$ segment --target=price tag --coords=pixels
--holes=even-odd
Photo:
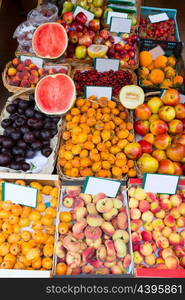
[[[185,103],[185,95],[184,94],[180,94],[180,103]]]
[[[99,72],[106,72],[111,70],[116,71],[118,71],[120,66],[120,61],[116,59],[108,59],[100,58],[96,58],[94,61],[94,68]]]
[[[154,60],[159,56],[161,56],[165,54],[165,53],[162,48],[158,45],[159,46],[157,46],[149,51],[151,53],[152,57],[153,61]]]
[[[37,204],[38,189],[29,187],[6,182],[3,182],[2,185],[2,200],[5,201],[9,200],[16,204],[18,204],[31,207],[36,208]]]
[[[149,16],[149,18],[151,22],[151,23],[155,23],[163,21],[169,20],[169,18],[167,14],[168,13],[161,13],[157,14]]]
[[[23,62],[25,62],[25,60],[30,59],[32,62],[33,63],[39,68],[42,68],[43,66],[43,59],[37,57],[27,56],[20,56],[20,60]]]
[[[100,193],[104,193],[109,197],[116,197],[117,194],[121,185],[121,182],[116,180],[111,180],[102,178],[92,177],[86,177],[86,178],[83,189],[82,190],[83,193],[94,195]]]
[[[95,15],[89,11],[85,9],[80,6],[77,6],[74,11],[73,14],[75,18],[76,16],[79,12],[82,12],[86,15],[87,19],[86,25],[87,24],[93,19],[94,19],[94,17]]]
[[[111,12],[108,12],[106,19],[106,24],[110,24],[111,18],[111,17],[115,17],[126,18],[128,17],[128,14],[126,13],[115,12],[109,11]]]
[[[85,86],[85,98],[88,98],[92,96],[96,96],[98,98],[102,97],[106,97],[107,99],[111,100],[112,96],[112,87],[96,86]]]
[[[131,27],[131,21],[132,23],[131,19],[120,18],[116,17],[111,17],[110,26],[110,32],[123,33],[130,33]]]
[[[147,192],[157,193],[162,194],[175,194],[176,192],[179,180],[180,177],[175,175],[170,175],[156,174],[152,174],[148,173],[144,175],[142,187]]]

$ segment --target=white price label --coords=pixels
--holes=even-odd
[[[100,193],[104,193],[109,197],[116,197],[116,196],[121,185],[121,182],[119,181],[106,179],[94,177],[87,177],[84,184],[83,191],[81,192],[88,194],[94,195]]]
[[[111,100],[112,96],[112,87],[96,86],[86,86],[85,89],[85,97],[88,98],[92,96],[94,96],[98,98],[102,97],[106,97],[107,99]]]
[[[94,63],[95,69],[99,72],[106,72],[111,70],[115,71],[118,71],[119,70],[119,66],[120,64],[119,60],[115,59],[110,59],[99,58],[95,59],[95,65]]]
[[[129,19],[120,18],[116,17],[111,17],[110,30],[110,32],[123,33],[130,33],[131,27],[131,22],[133,22]]]
[[[149,51],[151,53],[152,57],[153,61],[154,60],[159,56],[163,56],[165,53],[162,48],[158,45],[159,46],[157,46]]]
[[[111,12],[113,11],[109,12],[108,11],[106,22],[106,24],[110,24],[111,20],[111,17],[115,17],[126,18],[128,17],[128,14],[127,13],[115,12]]]
[[[161,13],[157,14],[149,16],[149,18],[151,22],[151,23],[155,23],[163,21],[169,20],[169,18],[167,14],[168,13]]]
[[[149,192],[163,194],[175,194],[177,189],[179,178],[179,176],[173,175],[155,174],[148,174],[148,173],[144,175],[143,183],[143,187],[146,192]]]

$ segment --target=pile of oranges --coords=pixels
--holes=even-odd
[[[141,52],[140,53],[140,64],[139,75],[140,85],[143,86],[148,87],[152,86],[159,87],[163,89],[172,88],[178,88],[183,85],[184,80],[182,76],[178,75],[175,68],[177,63],[176,59],[173,55],[168,57],[163,55],[158,56],[154,61],[152,58],[152,54],[148,51],[143,51]]]
[[[104,97],[99,98],[97,101],[95,97],[91,97],[87,99],[79,98],[76,102],[74,107],[66,114],[65,121],[66,121],[65,128],[62,137],[62,143],[60,147],[58,163],[62,170],[63,174],[70,177],[82,177],[91,176],[111,178],[120,178],[127,174],[130,178],[136,176],[136,172],[134,168],[134,163],[132,160],[128,160],[124,152],[125,146],[134,141],[134,136],[132,132],[133,127],[133,123],[128,121],[128,117],[124,107],[119,102],[111,101]]]
[[[55,228],[55,221],[57,209],[59,193],[59,188],[46,185],[44,186],[37,182],[32,181],[29,186],[38,189],[38,200],[36,209],[27,206],[23,206],[7,201],[0,201],[0,269],[13,269],[36,270],[51,270],[53,261],[54,240]],[[44,194],[50,197],[50,206],[46,207],[43,198]],[[27,186],[26,182],[23,180],[17,180],[13,183]]]

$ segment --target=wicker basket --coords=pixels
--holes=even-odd
[[[5,88],[10,92],[15,94],[20,92],[20,98],[25,100],[26,98],[28,101],[29,97],[28,96],[30,88],[26,88],[14,86],[9,84],[8,81],[8,77],[7,73],[8,69],[11,65],[13,63],[9,62],[5,67],[5,68],[2,74],[2,80]],[[62,66],[60,67],[64,66],[66,67],[68,71],[67,73],[70,77],[71,71],[71,66],[67,64],[59,64],[49,63],[45,63],[45,66],[51,66],[51,68],[53,67]]]
[[[85,177],[71,177],[64,174],[61,166],[57,163],[57,173],[59,176],[61,180],[66,181],[74,182],[83,181],[85,180]],[[66,126],[65,120],[64,122],[63,120],[61,131],[61,140],[60,145],[64,145],[65,143],[66,142],[62,139],[62,135],[65,130]],[[129,110],[125,109],[125,110],[127,114],[127,121],[134,123],[133,122],[133,115]],[[125,181],[128,179],[128,175],[123,176],[120,180]],[[119,102],[119,100],[115,98],[112,98],[112,101]],[[134,130],[129,131],[134,135]],[[113,178],[112,178],[108,178],[112,180],[118,180]],[[90,99],[89,101],[91,101]],[[92,102],[94,102],[93,100]]]

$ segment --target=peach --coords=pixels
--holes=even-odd
[[[96,274],[103,275],[111,274],[110,273],[110,272],[108,268],[104,267],[105,268],[100,268],[96,270]]]
[[[92,259],[92,260],[88,262],[95,268],[99,268],[102,267],[103,263],[102,261],[96,259]]]
[[[65,253],[66,255],[65,250],[63,246],[61,241],[59,241],[56,243],[56,247],[55,252],[58,258],[59,257],[61,259],[65,259]]]
[[[37,83],[39,79],[38,80],[38,76],[33,75],[32,74],[29,78],[30,83],[32,84],[36,84]]]
[[[92,247],[96,249],[97,249],[101,246],[102,242],[101,238],[95,239],[97,240],[87,239],[86,237],[86,243],[88,247]]]
[[[134,251],[133,254],[133,259],[135,264],[138,265],[142,263],[143,261],[143,257],[140,253],[139,251]]]
[[[144,212],[148,211],[150,207],[149,202],[145,200],[141,200],[140,202],[139,200],[139,208],[140,212]]]
[[[75,267],[77,268],[73,268],[71,274],[72,275],[77,275],[81,274],[81,267]]]
[[[66,255],[66,261],[67,265],[71,267],[71,268],[75,268],[80,266],[81,262],[81,255],[78,253],[76,253],[68,251]]]
[[[145,200],[147,196],[146,191],[145,193],[144,189],[138,187],[138,188],[135,189],[134,198],[137,200]]]
[[[75,234],[77,234],[82,233],[84,229],[87,225],[87,222],[85,218],[81,218],[83,219],[79,219],[81,220],[77,222],[73,225],[72,230]]]
[[[181,231],[180,233],[181,239],[182,237],[185,241],[185,229]]]
[[[122,274],[123,273],[121,269],[118,265],[114,265],[111,269],[111,273],[114,274]]]
[[[14,79],[11,79],[9,82],[10,85],[15,86],[19,86],[20,83],[18,79],[17,81],[14,77]]]
[[[73,236],[78,240],[82,240],[84,237],[84,233],[82,232],[80,233],[73,233]]]
[[[170,210],[172,207],[172,201],[171,203],[170,199],[166,198],[162,199],[161,198],[160,204],[161,208],[165,210],[166,211]]]
[[[82,273],[83,273],[87,274],[94,273],[94,267],[93,266],[88,264],[89,265],[86,265],[82,266]]]
[[[30,59],[26,59],[24,62],[25,66],[30,66],[28,65],[32,64],[32,60]]]
[[[181,215],[185,217],[185,203],[181,203],[179,207],[179,211]]]
[[[151,222],[145,222],[143,226],[146,231],[153,231],[153,227]]]
[[[103,217],[106,221],[110,221],[111,220],[115,217],[116,217],[118,213],[118,209],[113,207],[111,210],[105,213],[103,213]]]
[[[144,242],[144,243],[140,245],[140,252],[143,256],[147,256],[153,253],[153,249],[152,245],[148,242]]]
[[[74,202],[74,198],[70,197],[65,197],[63,200],[63,206],[67,208],[71,208],[72,207]]]
[[[109,222],[104,221],[101,225],[101,228],[105,234],[112,236],[115,232],[115,230],[112,224]]]
[[[135,208],[131,208],[130,213],[131,219],[136,220],[140,219],[141,215],[141,213],[139,209]]]
[[[81,207],[77,208],[75,212],[76,214],[76,220],[79,221],[80,221],[80,219],[84,218],[87,214],[87,209],[84,207]]]
[[[29,81],[27,80],[22,80],[20,86],[22,87],[29,88],[31,85]]]
[[[87,263],[94,258],[95,258],[96,253],[96,249],[93,247],[88,247],[83,251],[82,255],[82,259],[84,263]]]
[[[178,233],[174,232],[173,232],[169,235],[169,239],[168,237],[169,241],[169,243],[174,246],[178,245],[180,242],[180,235]]]
[[[170,215],[174,217],[175,219],[179,219],[180,217],[180,213],[178,207],[173,207],[170,211]]]
[[[96,251],[96,256],[98,260],[105,261],[106,259],[107,254],[106,247],[103,245],[101,245]]]
[[[101,237],[102,233],[102,231],[99,227],[95,227],[87,226],[85,229],[84,233],[86,237],[87,238],[93,240],[95,240]]]
[[[160,257],[159,256],[156,260],[156,264],[163,264],[164,262],[164,260]],[[166,250],[165,248],[164,250]]]
[[[96,207],[94,203],[88,203],[86,207],[89,214],[98,214],[97,209],[96,211]]]
[[[138,200],[134,198],[130,198],[129,203],[129,208],[137,208],[139,205],[139,201]]]
[[[165,259],[165,264],[168,270],[169,269],[177,269],[178,265],[179,267],[179,262],[177,258],[178,257],[172,256],[167,256]]]
[[[24,75],[23,72],[17,72],[15,78],[15,79],[20,81],[23,80]],[[24,79],[26,79],[25,77]]]
[[[91,203],[92,199],[92,196],[88,194],[81,193],[80,192],[79,197],[81,197],[83,201],[84,201],[86,205],[89,203]]]
[[[164,227],[165,226],[163,220],[158,218],[156,220],[155,218],[152,222],[152,225],[154,230],[162,230]]]
[[[152,240],[152,233],[149,231],[142,231],[141,234],[142,238],[144,241],[148,241]]]
[[[88,215],[87,218],[87,224],[91,226],[96,227],[101,226],[101,225],[103,222],[103,220],[100,215],[90,214],[92,215]]]
[[[130,187],[128,190],[128,195],[133,198],[134,197],[136,188],[134,187]]]
[[[132,244],[133,251],[139,251],[140,244],[138,243],[133,244],[135,243]]]
[[[176,222],[175,223],[175,218],[171,215],[166,215],[164,219],[164,222],[166,226],[171,227],[175,226]]]
[[[160,230],[155,229],[154,231],[153,229],[152,236],[155,241],[160,237],[161,237],[162,234]]]
[[[70,197],[74,197],[79,196],[80,192],[81,192],[81,188],[78,186],[67,186],[66,189],[66,194]]]
[[[155,252],[157,248],[156,243],[153,241],[149,241],[149,242],[151,245],[153,249],[153,252]]]
[[[23,76],[24,81],[25,80],[29,79],[30,76],[30,72],[26,70],[25,70],[22,72]],[[19,73],[18,71],[17,75]]]
[[[184,269],[185,267],[185,256],[183,256],[180,260],[180,264]]]
[[[85,241],[80,241],[80,248],[79,252],[82,253],[87,247],[87,243],[86,245]]]
[[[147,192],[147,195],[146,200],[149,202],[158,201],[158,199],[156,195],[156,194],[149,192]]]
[[[123,257],[122,260],[121,260],[118,260],[117,264],[120,268],[122,272],[122,273],[126,273],[126,271],[123,265],[123,262],[121,261],[124,259]]]
[[[130,224],[131,228],[132,231],[136,231],[139,230],[139,229],[142,225],[142,221],[140,220],[131,220]]]
[[[124,257],[123,262],[123,267],[126,269],[129,267],[132,261],[132,259],[130,254],[128,254]]]
[[[23,71],[25,68],[24,64],[20,62],[17,66],[17,71]]]
[[[28,65],[29,69],[32,70],[36,70],[37,68],[37,66],[33,63],[32,63]]]
[[[122,212],[120,212],[117,216],[117,225],[119,229],[124,229],[122,230],[126,229],[128,224],[127,223],[127,217],[126,213]]]
[[[156,244],[158,248],[164,249],[169,247],[169,242],[167,238],[162,236],[158,237],[156,240]]]
[[[156,216],[154,217],[162,219],[165,217],[166,213],[164,209],[162,209],[154,215]]]
[[[155,267],[158,269],[163,269],[161,270],[167,269],[166,265],[164,263],[160,263]]]
[[[13,65],[16,66],[20,63],[20,61],[17,57],[13,59],[12,62]]]
[[[100,194],[94,195],[92,196],[93,200],[93,203],[96,203],[98,200],[103,199],[107,197],[106,194],[102,193],[98,193]]]
[[[152,222],[152,221],[154,217],[153,213],[151,211],[147,211],[143,213],[142,212],[142,217],[141,217],[144,222]]]
[[[115,264],[116,266],[116,260],[114,261],[105,261],[104,264],[105,267],[110,268],[114,266]]]
[[[110,262],[115,260],[116,254],[116,253],[113,241],[111,240],[106,240],[104,243],[106,248],[107,254],[107,261],[108,261]]]
[[[146,264],[151,266],[154,265],[155,265],[156,261],[155,255],[153,254],[149,254],[151,255],[145,256],[144,260]]]
[[[113,235],[112,239],[115,240],[119,238],[121,238],[126,244],[129,240],[129,235],[127,231],[118,229],[118,231],[117,229]]]
[[[116,198],[114,198],[112,199],[113,205],[113,207],[117,209],[120,209],[123,205],[122,201]]]
[[[37,77],[39,76],[39,74],[37,70],[32,70],[31,73],[31,75],[33,75]]]
[[[117,257],[122,258],[126,256],[127,252],[127,248],[125,243],[122,239],[118,239],[114,241],[114,245],[116,252]]]
[[[97,211],[101,213],[106,213],[110,211],[113,207],[113,202],[111,198],[103,198],[105,199],[101,199],[97,201],[96,206]]]
[[[140,232],[132,232],[131,237],[133,243],[137,243],[141,241],[142,240],[142,236]]]
[[[169,227],[164,227],[162,230],[162,234],[163,236],[168,238],[171,233],[172,233],[172,229]]]
[[[151,201],[150,207],[150,211],[155,214],[155,213],[159,212],[161,208],[160,207],[159,201],[153,201],[152,203]]]
[[[172,195],[171,197],[170,195],[170,200],[172,204],[173,207],[177,207],[178,206],[182,203],[182,199],[180,195]]]
[[[114,228],[117,229],[118,229],[117,222],[117,218],[115,216],[112,220],[111,218],[111,222]],[[106,219],[105,218],[105,220],[106,220]]]
[[[38,73],[40,76],[45,75],[46,72],[44,68],[39,68],[38,71]]]
[[[83,207],[85,204],[83,200],[79,197],[77,197],[79,196],[75,197],[73,206],[74,210],[75,210],[80,207]]]
[[[185,217],[181,216],[176,220],[177,227],[180,228],[185,227]]]
[[[75,251],[73,252],[78,252],[80,249],[80,242],[75,238],[68,234],[69,235],[65,236],[62,242],[63,247],[72,252]]]
[[[184,256],[185,256],[185,250],[183,246],[179,245],[175,246],[175,253],[178,258],[180,258]]]

